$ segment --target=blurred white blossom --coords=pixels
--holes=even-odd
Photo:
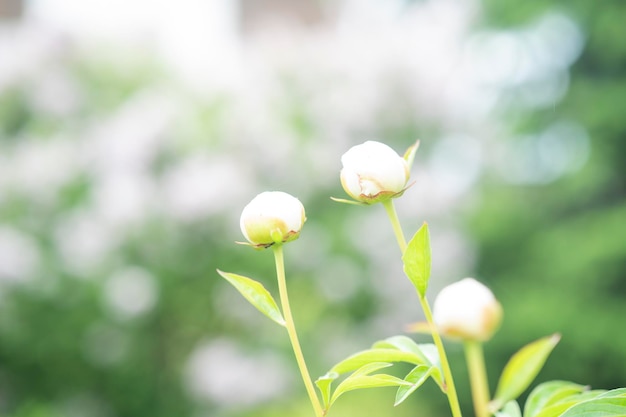
[[[62,263],[67,270],[78,277],[87,279],[92,278],[94,273],[114,251],[121,239],[120,233],[110,228],[106,222],[88,209],[84,209],[79,211],[67,213],[58,220],[53,231],[54,242]]]
[[[245,353],[235,342],[225,339],[216,339],[211,341],[199,344],[191,354],[186,365],[184,381],[190,393],[199,400],[210,401],[223,406],[236,407],[249,407],[276,398],[284,398],[293,385],[291,368],[283,362],[280,356],[268,353]]]
[[[32,237],[17,229],[7,226],[0,226],[0,283],[13,283],[28,282],[35,278],[34,274],[37,272],[40,261],[40,251],[36,242]]]
[[[178,220],[185,221],[198,220],[227,210],[232,207],[233,202],[245,195],[250,187],[250,182],[245,169],[242,169],[241,164],[238,160],[232,157],[220,156],[211,157],[200,153],[180,160],[169,168],[165,173],[162,180],[162,202],[165,213]]]
[[[25,194],[30,199],[39,203],[56,203],[57,193],[60,188],[75,178],[81,171],[81,164],[80,155],[71,138],[65,137],[54,137],[50,138],[27,139],[20,141],[14,148],[7,152],[10,157],[0,168],[0,173],[3,177],[0,181],[0,185],[21,194]]]
[[[136,266],[134,267],[127,267],[116,272],[107,279],[104,284],[104,297],[105,305],[112,316],[122,319],[131,319],[145,314],[151,311],[154,307],[158,298],[158,287],[155,278],[146,270]]]

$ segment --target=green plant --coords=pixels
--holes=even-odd
[[[395,405],[401,404],[427,380],[432,379],[447,397],[452,415],[458,417],[462,415],[452,373],[441,336],[463,342],[470,376],[471,389],[476,417],[526,417],[619,416],[626,415],[626,389],[604,390],[590,390],[585,386],[563,381],[551,381],[539,385],[531,392],[522,411],[517,399],[531,384],[560,339],[558,334],[546,336],[524,346],[511,357],[501,373],[494,396],[490,394],[486,376],[483,343],[489,340],[500,324],[503,309],[489,289],[474,279],[467,278],[444,288],[436,298],[433,313],[426,296],[431,276],[431,250],[428,224],[424,223],[407,244],[392,200],[405,193],[418,142],[401,157],[384,144],[369,141],[350,149],[342,158],[341,184],[353,200],[333,199],[339,202],[365,206],[381,203],[387,212],[401,252],[404,271],[416,290],[426,321],[412,326],[412,330],[431,334],[433,343],[419,344],[403,334],[375,342],[371,348],[357,352],[336,364],[324,375],[314,381],[321,395],[316,394],[298,339],[288,298],[282,245],[298,238],[305,220],[304,208],[296,198],[281,192],[260,193],[243,211],[240,224],[243,233],[250,245],[257,249],[273,248],[282,310],[262,284],[250,278],[217,270],[228,281],[257,309],[287,330],[300,371],[316,417],[325,416],[340,396],[354,390],[382,387],[396,387]],[[408,363],[414,367],[402,377],[380,371],[392,368],[396,363]]]

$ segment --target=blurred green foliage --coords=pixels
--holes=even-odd
[[[626,334],[621,330],[626,312],[626,167],[623,160],[626,153],[626,122],[622,109],[626,92],[626,45],[620,41],[624,28],[620,18],[626,13],[625,3],[618,0],[599,3],[582,1],[524,2],[486,0],[486,22],[490,25],[505,27],[525,22],[552,8],[566,12],[582,27],[586,38],[583,53],[571,69],[569,90],[563,100],[552,108],[526,114],[527,123],[517,129],[519,133],[529,133],[563,117],[576,121],[587,129],[591,145],[590,159],[581,170],[544,185],[536,186],[509,185],[492,176],[483,184],[481,204],[468,223],[468,228],[479,244],[480,259],[475,273],[491,285],[505,307],[505,319],[502,329],[488,349],[495,361],[491,370],[494,376],[509,354],[524,341],[553,332],[562,332],[563,339],[540,376],[540,380],[557,379],[570,380],[596,388],[613,388],[625,385],[626,365]],[[512,111],[508,118],[515,121],[520,116]]]

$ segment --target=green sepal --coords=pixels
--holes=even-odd
[[[234,243],[245,246],[249,246],[256,250],[259,250],[266,249],[274,245],[274,243],[264,244],[254,244],[247,242],[234,241],[236,242]]]
[[[560,335],[555,334],[542,338],[527,345],[514,354],[506,365],[500,377],[496,391],[495,397],[490,404],[490,409],[496,411],[509,401],[517,398],[530,384],[540,371],[548,357],[560,339]]]
[[[421,298],[425,297],[431,272],[431,251],[428,224],[424,223],[415,234],[408,244],[406,249],[402,257],[405,273],[417,290]]]
[[[272,296],[262,284],[250,278],[241,275],[220,271],[218,268],[217,272],[228,281],[255,307],[262,313],[280,325],[285,327],[285,321],[280,310]]]
[[[403,156],[404,159],[407,163],[409,170],[409,172],[413,164],[415,156],[420,144],[420,143],[419,139],[414,144],[407,149]]]
[[[270,232],[270,237],[275,244],[280,244],[284,241],[284,237],[282,232],[280,228],[275,228],[277,229],[272,229]]]
[[[365,203],[354,200],[340,199],[341,198],[330,197],[331,199],[332,200],[336,202],[341,203],[353,205],[362,206],[369,206],[370,204]]]

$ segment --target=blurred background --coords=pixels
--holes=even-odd
[[[218,268],[254,277],[276,292],[272,255],[233,243],[242,239],[238,224],[241,208],[261,190],[282,190],[299,197],[309,216],[300,239],[286,247],[286,264],[295,318],[313,377],[323,375],[334,363],[380,339],[404,332],[405,325],[422,319],[415,292],[402,272],[399,253],[382,207],[361,208],[333,203],[329,196],[345,197],[339,183],[340,157],[349,147],[370,139],[383,141],[401,153],[419,137],[421,144],[412,173],[415,184],[396,204],[408,237],[426,220],[430,223],[434,258],[431,301],[442,286],[470,275],[490,286],[505,308],[503,328],[486,347],[492,389],[507,358],[522,345],[552,332],[564,336],[536,382],[561,378],[603,389],[626,386],[626,121],[626,3],[621,0],[525,0],[341,0],[335,1],[237,0],[0,0],[0,415],[8,417],[102,417],[143,416],[240,417],[311,416],[285,332],[256,311],[214,271]],[[446,400],[430,381],[407,402],[393,409],[393,389],[349,393],[333,407],[332,416],[449,416]],[[448,344],[465,412],[472,413],[461,347]]]

